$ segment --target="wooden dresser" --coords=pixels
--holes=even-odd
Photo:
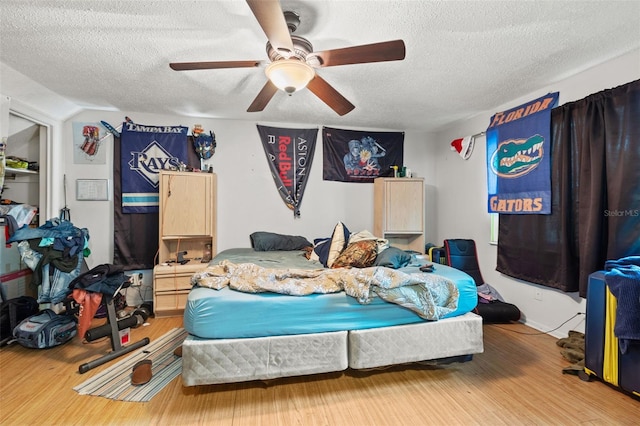
[[[159,241],[158,264],[153,269],[154,285],[154,311],[157,316],[183,315],[187,296],[191,288],[191,277],[193,273],[206,267],[208,262],[202,262],[205,253],[210,252],[210,256],[215,256],[217,235],[216,224],[216,174],[208,173],[161,171],[159,190]],[[181,260],[188,261],[181,264]]]
[[[425,246],[424,228],[425,224],[425,191],[423,178],[375,178],[374,183],[374,235],[389,240],[390,245],[406,250],[412,250],[424,254]]]

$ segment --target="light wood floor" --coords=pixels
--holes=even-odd
[[[111,350],[107,340],[84,345],[77,339],[61,347],[45,350],[27,349],[15,344],[0,349],[0,425],[266,425],[568,425],[638,425],[640,420],[640,401],[599,381],[583,382],[577,376],[562,374],[562,368],[570,364],[561,357],[553,337],[546,335],[526,335],[513,332],[532,333],[537,331],[520,324],[484,326],[485,353],[476,355],[471,362],[440,367],[430,367],[417,364],[369,372],[348,372],[270,381],[185,388],[178,377],[149,403],[120,402],[94,396],[78,395],[72,388],[116,361],[80,375],[78,365]],[[149,320],[151,325],[132,330],[133,341],[148,335],[153,341],[171,328],[182,326],[180,317]]]

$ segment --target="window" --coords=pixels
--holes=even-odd
[[[490,213],[490,244],[498,245],[498,242],[499,218],[499,214],[497,213]]]

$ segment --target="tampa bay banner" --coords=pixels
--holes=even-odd
[[[486,133],[487,152],[488,208],[489,213],[512,214],[551,214],[551,109],[557,104],[558,92],[554,92],[509,110],[496,113],[492,118]]]
[[[257,125],[258,130],[274,181],[281,197],[289,209],[293,210],[295,218],[300,216],[300,206],[305,188],[308,180],[314,154],[318,129],[293,129],[279,128]]]
[[[159,199],[158,191],[160,169],[177,169],[181,163],[188,164],[187,141],[188,127],[180,126],[155,126],[138,124],[128,121],[123,123],[121,134],[121,177],[122,213],[150,213],[158,211]]]
[[[323,127],[323,180],[349,182],[372,182],[377,177],[394,175],[391,166],[403,166],[403,156],[404,132],[382,132],[346,130]]]

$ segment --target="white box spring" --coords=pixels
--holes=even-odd
[[[239,339],[202,339],[190,336],[183,343],[182,381],[185,386],[227,383],[257,380],[266,380],[281,377],[305,375],[346,370],[348,366],[347,353],[347,330],[337,332]]]
[[[474,354],[483,352],[482,318],[472,312],[464,315],[432,322],[362,330],[349,331],[349,367],[356,369],[364,369],[420,361]]]
[[[434,322],[352,331],[239,339],[201,339],[190,335],[183,343],[182,381],[185,386],[228,383],[340,371],[350,368],[365,369],[398,364],[483,353],[482,318],[472,313]]]

